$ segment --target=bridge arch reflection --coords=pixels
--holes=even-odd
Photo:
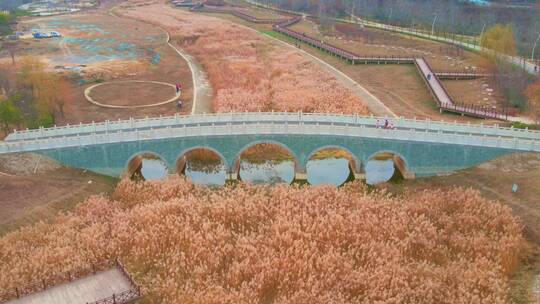
[[[224,185],[227,179],[227,173],[229,166],[227,163],[226,158],[217,150],[211,147],[205,146],[196,146],[183,150],[176,160],[176,173],[180,175],[184,175],[190,178],[195,183],[211,185]]]
[[[294,181],[296,172],[301,170],[297,154],[288,146],[281,142],[273,140],[258,140],[250,143],[241,148],[235,157],[234,166],[231,170],[231,175],[238,180],[242,180],[252,182],[267,182],[274,183],[278,182],[291,183]]]
[[[358,178],[362,178],[363,175],[360,174],[361,162],[348,148],[338,145],[327,145],[318,148],[313,151],[307,156],[306,161],[303,167],[306,180],[312,185],[323,184],[332,184],[336,186],[342,185],[344,183]],[[296,177],[300,177],[299,172]]]
[[[408,170],[409,167],[406,158],[401,154],[395,151],[389,150],[382,150],[372,154],[368,157],[365,165],[366,179],[367,183],[372,184],[383,182],[386,182],[394,178],[399,178],[410,179],[414,178],[414,174]]]
[[[169,166],[167,162],[165,157],[156,152],[150,151],[140,151],[130,156],[127,161],[125,168],[124,176],[134,179],[154,180],[159,179],[165,178],[167,175]]]

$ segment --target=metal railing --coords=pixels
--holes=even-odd
[[[116,267],[120,270],[125,277],[129,280],[131,288],[128,291],[122,292],[126,294],[122,298],[126,298],[128,293],[132,295],[136,294],[139,299],[141,295],[139,286],[127,272],[122,263],[117,259],[112,260],[106,260],[99,263],[92,263],[87,266],[73,269],[72,270],[46,277],[24,285],[17,286],[0,294],[0,303],[5,303],[10,300],[18,298],[34,293],[46,290],[48,288],[52,287],[94,274],[98,272]],[[109,302],[112,303],[130,303],[128,302],[120,302]]]
[[[391,130],[378,128],[386,118],[382,117],[330,114],[308,114],[300,113],[237,113],[163,117],[159,119],[149,119],[120,121],[114,124],[109,123],[99,125],[105,130],[101,132],[90,131],[82,133],[72,127],[48,129],[41,129],[45,136],[27,139],[22,139],[27,131],[19,132],[20,139],[7,141],[0,143],[0,153],[23,152],[137,141],[210,136],[225,136],[277,134],[282,135],[324,135],[414,141],[503,148],[526,151],[540,151],[540,131],[518,130],[511,128],[502,128],[495,125],[490,126],[453,123],[411,119],[388,119],[396,128]],[[97,125],[82,125],[82,128],[91,128]],[[124,128],[131,123],[134,128]]]
[[[461,70],[463,71],[444,71],[438,70],[433,73],[440,79],[473,79],[487,77],[493,77],[494,75],[495,74],[485,73],[481,73],[473,71]]]
[[[133,278],[126,270],[124,265],[116,258],[116,264],[119,269],[124,277],[129,281],[130,285],[130,289],[119,293],[116,293],[109,297],[98,300],[94,302],[88,303],[86,304],[123,304],[132,303],[141,298],[142,296],[141,288],[140,287]]]

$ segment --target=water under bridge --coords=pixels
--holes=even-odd
[[[48,156],[68,166],[80,168],[115,177],[122,176],[126,171],[131,160],[143,153],[154,153],[166,162],[170,172],[174,174],[187,153],[195,149],[206,148],[220,156],[226,168],[229,179],[238,179],[240,155],[250,147],[260,143],[272,143],[283,147],[290,152],[295,162],[295,176],[299,179],[305,179],[307,162],[317,151],[328,148],[340,148],[350,154],[350,168],[357,178],[362,175],[366,162],[380,154],[393,155],[396,166],[406,178],[442,174],[470,167],[502,155],[518,152],[540,152],[540,132],[535,131],[500,127],[496,125],[478,125],[410,119],[390,119],[394,129],[381,127],[386,119],[369,116],[329,114],[283,113],[228,113],[134,119],[75,125],[12,132],[0,146],[0,153],[33,152]]]

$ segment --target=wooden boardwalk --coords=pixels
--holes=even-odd
[[[49,288],[48,289],[6,302],[9,304],[75,304],[80,303],[82,304],[95,302],[102,299],[110,297],[114,294],[119,294],[132,288],[130,281],[125,276],[119,268],[112,268],[114,269],[105,270],[92,275],[63,284]]]
[[[493,74],[485,73],[470,72],[466,71],[467,72],[445,71],[435,71],[434,73],[439,79],[440,80],[466,80],[482,78],[487,77],[491,77],[495,76]]]
[[[415,63],[423,78],[426,82],[432,93],[436,99],[439,106],[443,104],[454,104],[452,99],[437,77],[433,72],[431,68],[427,62],[424,58],[415,58]]]
[[[502,111],[493,109],[478,107],[473,105],[461,104],[456,103],[440,81],[439,76],[443,79],[473,79],[486,76],[487,74],[456,72],[434,72],[427,61],[423,57],[415,58],[411,57],[389,56],[361,56],[352,52],[302,33],[290,29],[289,26],[298,23],[304,18],[298,15],[287,20],[258,19],[247,14],[239,12],[233,9],[224,9],[200,4],[191,8],[192,11],[199,11],[219,13],[228,13],[249,22],[260,23],[272,23],[274,31],[298,40],[311,46],[347,61],[352,64],[415,64],[425,83],[435,99],[440,110],[452,112],[476,117],[497,119],[502,120],[508,120],[508,108]]]

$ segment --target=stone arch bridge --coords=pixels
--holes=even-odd
[[[540,152],[540,132],[507,128],[496,126],[463,124],[411,119],[390,119],[395,128],[387,129],[381,127],[385,119],[371,116],[363,116],[330,114],[280,113],[222,113],[197,115],[161,117],[75,125],[13,132],[0,145],[0,153],[33,152],[48,156],[68,166],[85,169],[115,177],[122,176],[132,158],[144,152],[150,152],[159,156],[166,162],[171,173],[175,172],[186,153],[196,148],[207,148],[219,155],[226,166],[229,179],[238,178],[239,157],[247,148],[259,143],[274,143],[286,148],[295,159],[296,178],[305,178],[307,161],[315,152],[328,147],[341,148],[350,154],[350,168],[357,178],[362,175],[367,160],[381,153],[390,153],[394,158],[397,167],[406,178],[442,174],[473,166],[502,155],[523,151]]]

